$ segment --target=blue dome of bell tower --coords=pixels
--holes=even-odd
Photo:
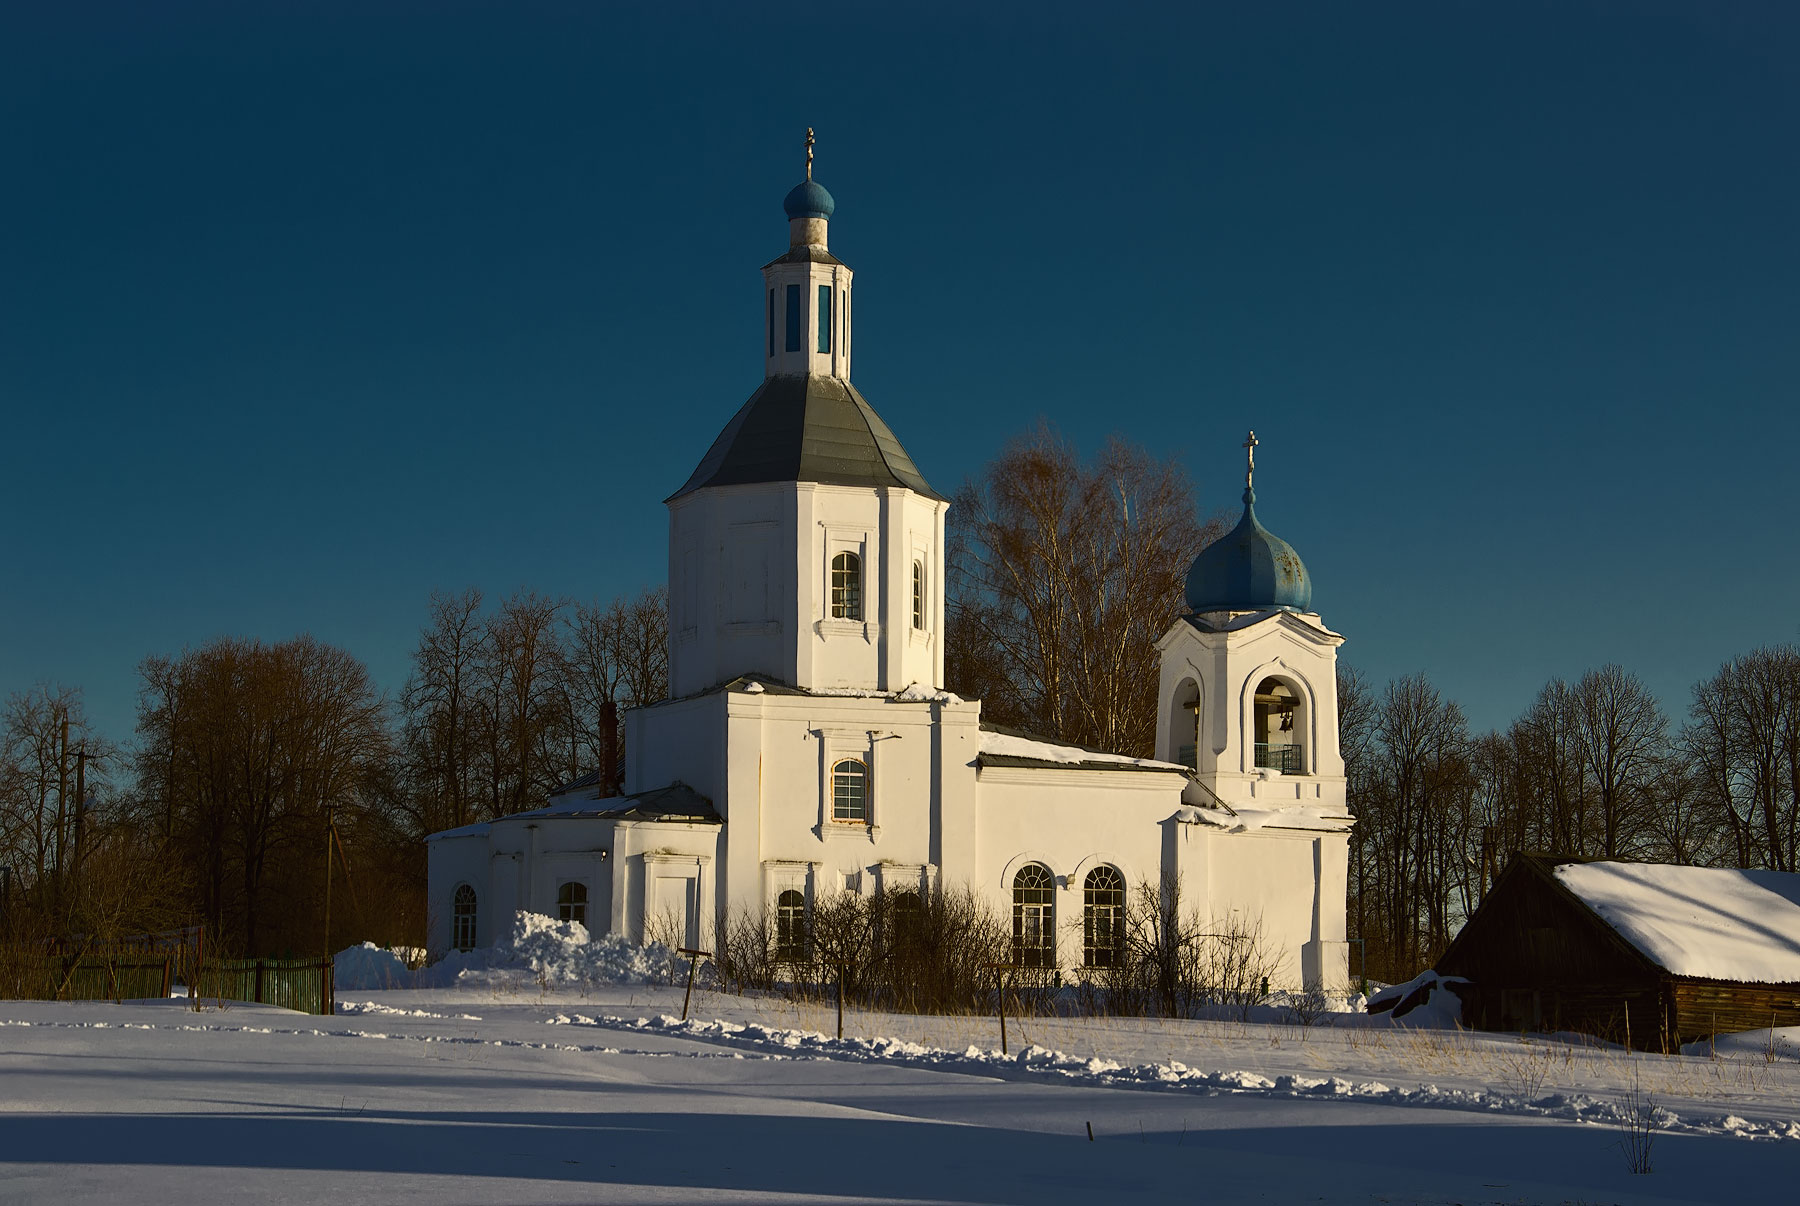
[[[1234,529],[1201,551],[1191,565],[1186,579],[1185,600],[1191,612],[1282,610],[1302,612],[1311,610],[1312,588],[1306,567],[1291,546],[1262,526],[1254,512],[1255,495],[1251,483],[1254,467],[1254,448],[1258,442],[1251,431],[1245,445],[1249,455],[1243,515]]]
[[[789,219],[808,218],[830,219],[835,210],[835,201],[827,190],[810,177],[793,188],[784,199],[784,209]]]

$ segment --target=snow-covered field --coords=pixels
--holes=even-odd
[[[1800,1067],[1793,1034],[1749,1036],[1688,1057],[1651,1057],[1552,1041],[1401,1028],[1358,1016],[1323,1025],[1029,1018],[1009,1022],[1010,1056],[1001,1056],[995,1020],[847,1012],[840,1041],[833,1007],[697,991],[691,1022],[680,1022],[681,988],[563,982],[534,972],[487,972],[441,988],[339,992],[340,1016],[321,1019],[256,1005],[0,1002],[0,1203],[91,1201],[768,1202],[1488,1202],[1611,1203],[1792,1201],[1800,1181]],[[1622,1146],[1633,1085],[1657,1110],[1651,1173],[1632,1175]],[[613,951],[605,957],[629,979],[639,965]]]

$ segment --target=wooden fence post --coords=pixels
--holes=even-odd
[[[1003,1056],[1008,1054],[1008,1043],[1006,1025],[1004,994],[1005,986],[1005,972],[1017,969],[1018,965],[1013,963],[989,963],[984,966],[997,972],[996,988],[997,1010],[999,1017],[1002,1052]]]
[[[689,957],[690,964],[686,987],[682,1017],[683,1022],[688,1019],[690,1002],[696,974],[698,959],[704,957],[709,957],[711,953],[691,948],[678,948],[678,953]]]

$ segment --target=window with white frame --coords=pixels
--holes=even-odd
[[[561,883],[558,890],[557,899],[558,918],[562,921],[573,921],[586,925],[587,917],[588,890],[585,884],[575,881]]]
[[[1016,873],[1013,883],[1013,954],[1015,963],[1026,968],[1047,968],[1055,966],[1054,915],[1054,879],[1048,869],[1037,863],[1027,863]]]
[[[837,761],[832,768],[831,779],[832,821],[864,824],[869,820],[868,801],[868,767],[861,759],[848,758]]]
[[[471,885],[463,883],[456,888],[453,895],[452,924],[452,945],[456,950],[465,951],[474,949],[476,945],[478,907],[477,894]]]
[[[1103,865],[1090,870],[1083,884],[1083,964],[1088,967],[1113,967],[1118,965],[1124,934],[1123,918],[1125,902],[1125,885],[1123,877],[1115,867]]]
[[[777,898],[775,913],[775,958],[779,961],[797,962],[806,960],[808,956],[807,913],[804,893],[796,889],[789,889],[781,892]]]
[[[912,589],[912,627],[916,630],[923,630],[926,626],[926,596],[924,578],[924,567],[922,562],[915,560],[913,564]]]
[[[859,621],[863,619],[863,600],[861,562],[859,556],[852,552],[841,552],[834,557],[831,566],[830,601],[832,618]]]

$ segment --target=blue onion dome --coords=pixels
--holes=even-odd
[[[1312,588],[1308,572],[1292,547],[1259,524],[1254,512],[1255,493],[1247,486],[1243,494],[1244,514],[1234,529],[1201,551],[1191,565],[1186,581],[1185,598],[1191,612],[1282,610],[1304,612],[1311,609]]]
[[[830,219],[835,209],[835,202],[831,195],[823,186],[809,178],[788,192],[784,202],[784,208],[788,219],[811,218]]]

